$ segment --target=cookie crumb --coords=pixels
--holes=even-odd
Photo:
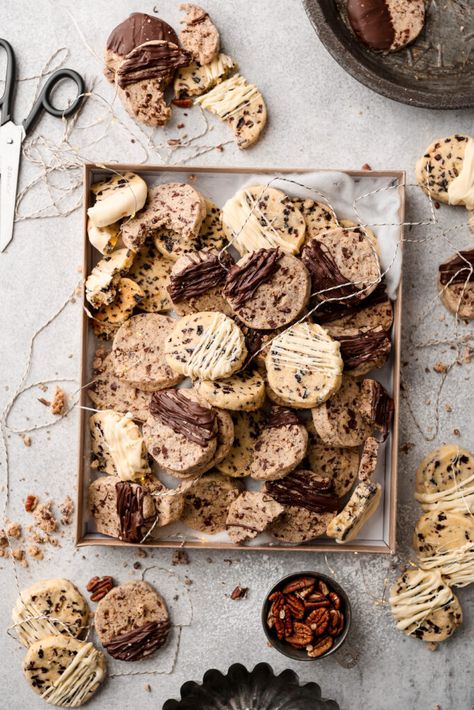
[[[28,567],[28,563],[25,557],[25,554],[23,548],[17,548],[11,552],[12,558],[16,561],[20,562],[20,563],[24,568]]]
[[[239,600],[244,598],[247,596],[248,588],[237,585],[229,597],[233,600]]]
[[[453,410],[452,406],[448,404],[445,404],[445,410],[447,413],[451,413]]]
[[[53,414],[58,416],[63,414],[65,409],[66,401],[66,396],[64,391],[58,385],[55,390],[54,396],[53,400],[51,404],[51,410]]]
[[[133,568],[136,570],[141,569],[142,566],[140,562],[139,561],[135,561],[133,564]]]
[[[33,512],[36,507],[38,500],[37,496],[33,495],[34,494],[29,494],[26,499],[25,502],[24,507],[26,512]]]
[[[3,549],[7,547],[8,545],[8,539],[3,529],[0,529],[0,549]]]
[[[43,552],[38,546],[34,544],[30,544],[27,550],[27,554],[34,559],[41,560],[45,557],[44,556]]]
[[[435,642],[430,642],[426,644],[426,646],[429,651],[434,652],[438,649],[439,644]]]
[[[194,583],[193,582],[189,577],[185,577],[184,582],[185,585],[189,587],[190,586]]]
[[[443,374],[444,374],[448,371],[449,367],[446,363],[442,362],[438,362],[433,366],[433,370],[438,373]]]
[[[171,146],[175,146],[180,145],[181,141],[180,139],[168,139],[167,144]]]
[[[52,501],[50,500],[40,504],[36,508],[33,513],[36,523],[40,529],[49,534],[50,533],[56,531],[57,527],[57,522],[52,511]]]
[[[16,539],[20,539],[22,535],[22,529],[20,524],[15,522],[11,522],[7,525],[6,530],[6,534],[9,538]]]
[[[49,389],[48,388],[44,383],[40,383],[39,385],[38,383],[38,387],[41,391],[45,392]]]
[[[372,170],[371,166],[367,163],[364,163],[361,168],[362,171],[372,171]]]
[[[32,440],[30,436],[24,433],[20,433],[20,437],[21,437],[25,446],[26,447],[30,447],[32,442]]]
[[[400,448],[400,452],[401,450],[404,454],[408,454],[408,453],[411,449],[415,447],[415,444],[412,442],[405,442]]]
[[[70,496],[66,496],[63,502],[58,506],[61,514],[61,518],[60,521],[62,525],[67,525],[71,524],[73,518],[74,508],[74,504]]]
[[[188,553],[184,549],[179,549],[174,552],[172,556],[172,560],[171,561],[173,566],[180,565],[189,565],[190,561]]]
[[[138,557],[143,558],[147,558],[148,556],[148,554],[145,549],[139,548],[137,552]]]

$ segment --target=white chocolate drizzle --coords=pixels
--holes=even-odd
[[[454,205],[463,205],[470,210],[474,210],[474,138],[469,137],[466,146],[463,159],[461,171],[457,177],[448,184],[448,196],[449,204]]]
[[[334,376],[339,375],[342,369],[342,361],[340,355],[339,343],[331,339],[324,329],[315,324],[310,325],[306,322],[293,326],[277,337],[272,341],[270,354],[275,367],[297,370],[316,370],[328,376]]]
[[[213,380],[229,376],[229,362],[240,360],[244,354],[245,347],[242,333],[231,319],[220,313],[215,313],[213,317],[193,351],[184,369],[184,374],[193,378],[208,379]]]
[[[466,586],[474,582],[474,543],[470,542],[459,548],[438,553],[437,555],[429,557],[421,558],[418,561],[420,568],[427,571],[438,570],[446,581],[451,585],[462,587]]]
[[[51,686],[45,689],[41,696],[48,703],[64,707],[80,707],[105,677],[105,673],[99,661],[101,653],[90,642],[86,642],[77,653],[61,675]]]
[[[126,481],[138,480],[149,474],[151,470],[149,465],[143,440],[139,428],[133,421],[132,413],[128,413],[123,416],[111,410],[105,410],[90,416],[90,424],[93,453],[97,454],[99,459],[104,458],[106,472],[119,476],[121,480]]]
[[[414,569],[406,572],[406,582],[397,581],[397,585],[405,585],[406,589],[390,596],[389,600],[397,628],[409,634],[413,634],[420,625],[433,613],[453,601],[454,595],[450,588],[443,580],[438,570],[428,571],[420,569]]]

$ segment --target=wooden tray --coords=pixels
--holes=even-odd
[[[398,427],[400,380],[400,356],[402,283],[400,279],[394,308],[393,343],[391,358],[392,395],[395,407],[392,429],[385,449],[384,468],[385,482],[381,507],[383,518],[383,534],[380,539],[367,541],[361,540],[340,546],[332,540],[320,538],[308,543],[299,545],[286,545],[279,543],[256,544],[240,547],[225,541],[168,539],[148,541],[142,545],[135,544],[104,536],[92,530],[88,518],[87,490],[90,479],[88,418],[91,414],[85,409],[80,409],[78,475],[77,487],[76,545],[103,545],[107,546],[173,548],[180,546],[205,549],[226,549],[278,551],[287,550],[330,552],[349,552],[394,553],[396,542],[397,481],[398,465]],[[130,171],[137,173],[150,182],[154,176],[169,176],[170,180],[184,180],[183,176],[196,175],[214,176],[219,179],[231,179],[233,175],[245,176],[250,174],[271,175],[300,174],[304,183],[304,173],[315,172],[340,172],[357,179],[385,177],[392,178],[398,186],[400,198],[399,221],[403,226],[405,220],[405,173],[401,171],[362,171],[289,168],[232,168],[218,167],[133,165],[112,163],[114,164],[84,164],[84,220],[83,235],[84,251],[83,272],[85,276],[89,273],[97,257],[87,238],[87,210],[90,199],[90,185],[110,173]],[[81,390],[80,407],[90,407],[86,386],[91,380],[91,354],[97,345],[103,341],[95,341],[90,320],[83,309],[82,319]],[[400,247],[403,239],[403,227],[400,225]]]

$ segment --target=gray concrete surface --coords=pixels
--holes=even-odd
[[[415,465],[433,445],[453,439],[472,447],[473,437],[471,365],[454,366],[439,397],[439,430],[433,429],[441,375],[431,369],[437,361],[450,362],[456,354],[447,346],[416,348],[409,341],[453,340],[453,320],[436,301],[435,268],[452,249],[442,234],[450,226],[449,241],[456,248],[472,245],[463,210],[443,208],[437,212],[439,225],[408,230],[404,271],[404,396],[401,417],[401,445],[413,444],[400,453],[399,518],[399,558],[341,554],[334,555],[192,552],[190,566],[172,568],[179,578],[193,580],[189,588],[169,577],[171,551],[156,551],[141,560],[134,552],[93,548],[74,549],[71,528],[65,528],[60,547],[47,549],[45,559],[17,572],[21,587],[39,578],[60,574],[73,580],[82,588],[92,575],[109,574],[120,580],[139,577],[145,566],[157,566],[146,575],[172,600],[176,584],[180,598],[171,604],[176,621],[189,622],[188,593],[194,609],[192,625],[184,627],[173,673],[171,649],[145,667],[162,673],[111,678],[89,708],[159,708],[168,697],[177,697],[183,681],[201,678],[206,669],[239,661],[249,666],[267,660],[277,671],[292,666],[304,681],[319,681],[325,695],[336,699],[343,710],[431,710],[436,703],[444,710],[470,710],[474,705],[472,666],[474,599],[472,588],[460,591],[466,621],[454,638],[434,653],[396,631],[386,606],[380,604],[385,583],[392,580],[401,561],[409,559],[411,529],[419,512],[413,500]],[[279,165],[356,168],[367,162],[374,168],[404,168],[413,182],[415,160],[433,137],[472,131],[473,111],[443,113],[419,110],[382,99],[347,76],[320,45],[298,0],[205,0],[220,29],[226,50],[239,61],[243,75],[259,84],[268,102],[270,121],[265,138],[251,151],[241,153],[227,145],[223,153],[212,151],[194,161],[203,164],[268,166]],[[82,253],[81,213],[75,210],[69,217],[20,220],[8,251],[0,257],[0,353],[1,373],[0,408],[4,407],[21,380],[31,335],[54,313],[76,286]],[[177,26],[178,0],[154,2],[89,0],[4,0],[0,5],[0,33],[15,45],[21,78],[35,76],[54,50],[66,46],[71,52],[66,63],[84,73],[99,95],[111,102],[114,90],[100,77],[101,65],[86,45],[100,56],[108,31],[131,10],[157,11]],[[354,621],[350,641],[360,654],[358,665],[350,670],[342,668],[333,657],[314,664],[294,664],[267,647],[260,623],[260,607],[266,589],[281,575],[304,568],[331,569],[353,599]],[[10,519],[29,524],[22,504],[28,492],[59,501],[75,487],[77,411],[54,426],[32,434],[32,447],[26,448],[18,435],[11,433],[8,440],[11,469]],[[144,160],[140,144],[144,135],[116,103],[117,120],[107,126],[101,139],[103,124],[93,125],[106,104],[99,99],[90,100],[70,141],[82,156],[96,160]],[[78,378],[80,304],[76,301],[37,339],[28,384],[50,378]],[[17,590],[10,560],[0,560],[1,636],[0,710],[43,707],[21,677],[22,649],[5,632]],[[37,388],[14,409],[10,423],[19,429],[45,420],[45,410],[36,402]],[[41,180],[20,206],[23,216],[50,202]],[[415,188],[408,191],[410,221],[423,221],[429,207]],[[21,120],[33,97],[35,80],[20,83],[15,118]],[[35,132],[59,143],[62,127],[47,116]],[[36,154],[23,162],[22,187],[41,172]],[[248,598],[237,603],[228,598],[236,583],[249,588]],[[197,143],[214,144],[227,136],[217,129]],[[52,176],[55,185],[66,185],[71,173],[56,171]],[[198,129],[197,113],[184,119],[187,133]],[[50,166],[55,160],[45,143],[36,146]],[[5,494],[5,473],[2,459],[2,501]],[[159,162],[159,156],[150,149],[148,161]],[[167,137],[177,135],[178,129],[167,128]],[[64,386],[71,393],[76,385],[68,381]]]

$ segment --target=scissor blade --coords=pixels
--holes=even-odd
[[[12,239],[13,234],[17,187],[22,142],[24,138],[24,130],[22,126],[18,126],[10,121],[0,127],[0,166],[1,170],[0,191],[0,252],[3,252]]]

